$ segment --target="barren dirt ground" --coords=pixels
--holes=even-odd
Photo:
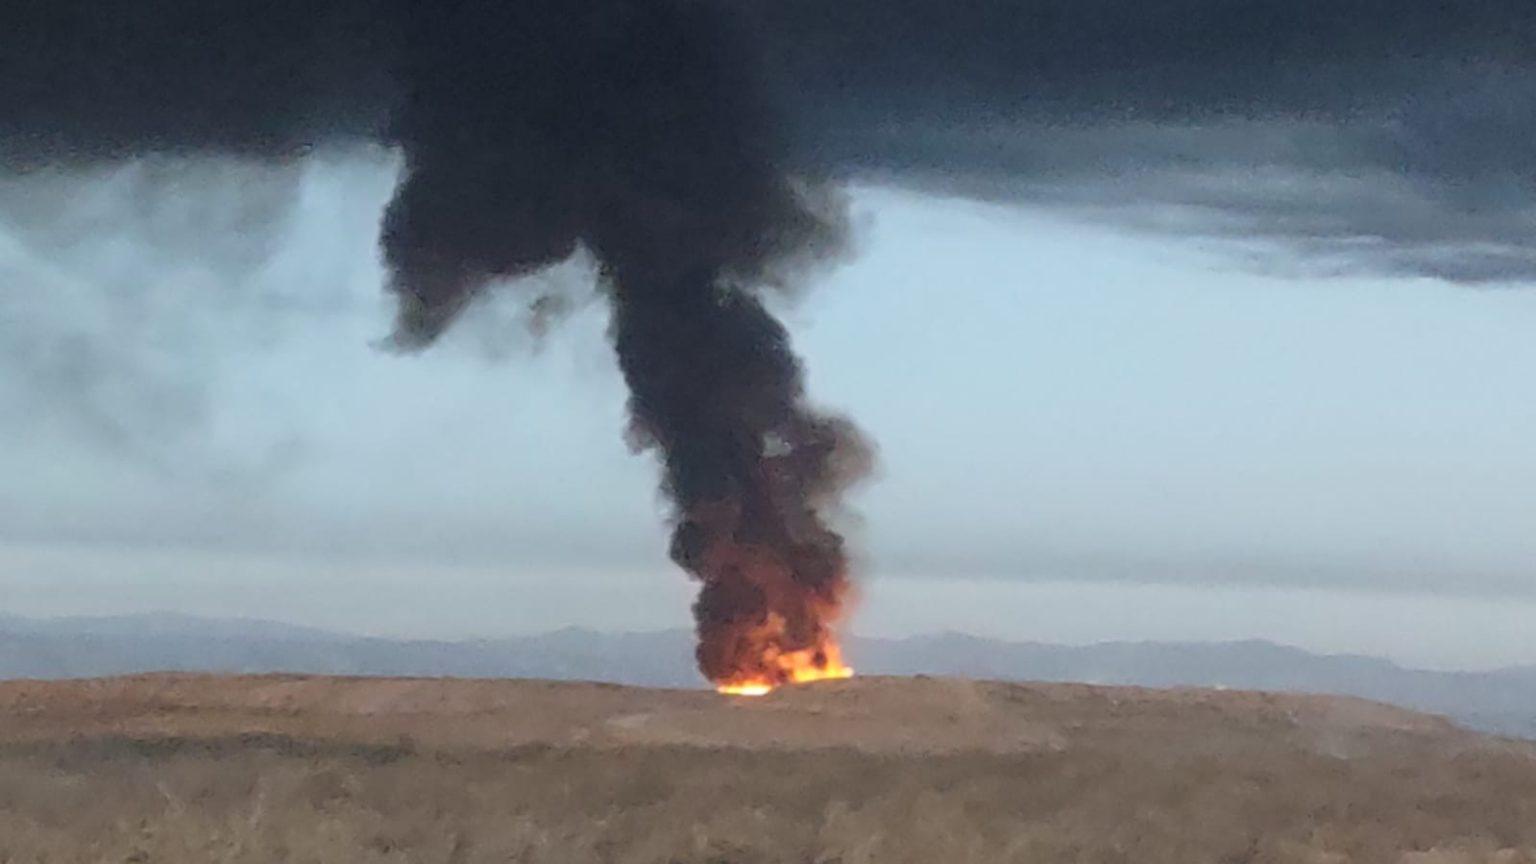
[[[1236,692],[1003,684],[941,679],[859,678],[734,700],[709,693],[531,681],[166,676],[55,683],[0,682],[0,864],[8,862],[632,862],[1152,862],[1536,862],[1536,745],[1478,736],[1435,718],[1359,700]]]

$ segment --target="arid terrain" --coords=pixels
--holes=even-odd
[[[707,692],[532,681],[163,675],[81,681],[0,683],[0,862],[577,862],[1069,862],[1536,862],[1536,745],[1473,734],[1440,719],[1356,699],[1204,690],[1165,690],[869,677],[732,700]]]

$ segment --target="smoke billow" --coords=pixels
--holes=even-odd
[[[25,3],[20,22],[30,32],[67,41],[63,56],[39,43],[17,56],[23,87],[0,111],[6,165],[21,171],[40,164],[110,161],[148,152],[219,152],[286,160],[316,142],[378,136],[400,148],[403,176],[383,220],[382,244],[399,310],[394,340],[402,349],[429,346],[488,286],[559,263],[583,247],[594,256],[613,309],[611,331],[631,397],[632,441],[660,455],[664,490],[676,506],[672,558],[702,583],[697,606],[700,668],[720,685],[765,685],[841,672],[833,629],[849,591],[844,540],[827,524],[841,491],[867,467],[869,451],[850,422],[808,408],[800,366],[783,326],[767,312],[758,293],[838,248],[843,225],[836,196],[808,179],[790,177],[745,36],[725,6],[687,0],[406,0],[398,2],[324,4],[313,14],[300,2],[208,4],[188,0],[167,11],[127,2]],[[240,47],[232,59],[216,55],[223,42]]]
[[[634,441],[661,454],[665,489],[677,508],[672,558],[704,584],[696,607],[701,671],[715,683],[781,682],[803,658],[815,670],[836,662],[831,629],[847,591],[847,555],[823,515],[866,460],[866,449],[851,424],[806,407],[801,370],[782,327],[764,308],[754,288],[779,281],[799,263],[836,249],[842,224],[831,196],[787,176],[741,40],[721,7],[697,3],[618,0],[573,9],[567,2],[468,2],[437,10],[415,32],[402,78],[409,83],[392,133],[406,155],[406,174],[384,221],[384,247],[401,307],[396,338],[409,347],[431,342],[492,280],[531,272],[568,257],[580,244],[594,253],[613,306],[612,333],[630,394]]]

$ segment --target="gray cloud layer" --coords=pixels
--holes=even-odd
[[[803,174],[883,179],[951,194],[1041,202],[1155,230],[1239,240],[1301,259],[1300,267],[1428,275],[1476,284],[1535,278],[1536,96],[1536,7],[1522,0],[967,0],[759,0],[737,6],[759,41],[751,48]],[[473,2],[428,5],[414,0],[296,0],[146,3],[136,0],[9,3],[0,15],[0,63],[8,85],[0,96],[0,156],[14,168],[170,151],[289,158],[325,142],[387,138],[407,87],[398,75],[418,49],[411,24],[450,6],[460,15],[477,15]],[[478,82],[480,95],[525,103],[517,88],[554,86],[560,69],[590,68],[572,27],[597,34],[634,11],[622,2],[535,5],[502,23],[508,45],[550,53],[533,65],[553,78]]]
[[[1420,0],[1047,0],[940,3],[929,0],[855,0],[834,4],[788,0],[763,6],[774,73],[785,102],[794,103],[801,157],[812,170],[878,177],[954,194],[1037,201],[1159,230],[1269,244],[1304,259],[1301,266],[1425,275],[1476,283],[1535,277],[1536,115],[1536,7],[1516,0],[1476,0],[1457,4]]]

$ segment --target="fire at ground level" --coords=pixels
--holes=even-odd
[[[738,696],[759,696],[768,694],[780,686],[850,678],[856,673],[842,661],[840,648],[834,640],[819,648],[788,652],[766,659],[776,670],[776,677],[749,677],[717,684],[716,689],[719,693]]]

